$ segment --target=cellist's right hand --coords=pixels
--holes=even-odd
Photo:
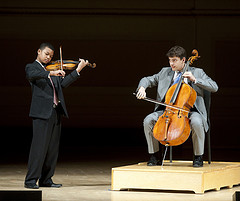
[[[140,87],[136,95],[136,96],[138,99],[142,99],[146,98],[146,92],[144,87]]]

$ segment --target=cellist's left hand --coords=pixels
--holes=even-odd
[[[190,81],[195,82],[196,80],[196,79],[191,72],[186,72],[182,75],[184,78],[188,78]]]

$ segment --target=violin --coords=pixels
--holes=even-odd
[[[51,61],[46,67],[47,72],[48,71],[60,70],[64,69],[62,70],[73,70],[77,68],[77,66],[80,62],[81,61],[66,60],[62,60],[62,63],[61,60]],[[89,63],[86,65],[92,68],[95,68],[96,67],[96,63],[90,64],[92,63]]]
[[[79,61],[67,60],[63,60],[62,57],[62,46],[60,46],[60,60],[50,62],[46,67],[47,72],[48,71],[61,70],[73,70],[77,68],[77,65],[81,62]],[[89,63],[86,65],[92,68],[95,68],[96,67],[96,63],[90,64],[92,63]]]

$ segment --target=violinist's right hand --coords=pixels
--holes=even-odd
[[[60,76],[64,77],[65,76],[65,72],[62,70],[58,70],[54,71],[50,71],[50,76]]]
[[[136,95],[136,96],[138,99],[142,99],[146,98],[146,94],[145,89],[144,87],[140,87]]]

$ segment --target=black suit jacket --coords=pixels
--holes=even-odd
[[[32,98],[29,116],[35,118],[48,119],[52,113],[53,107],[53,87],[50,80],[48,76],[49,72],[44,69],[37,61],[32,62],[34,63],[28,64],[27,64],[25,69],[26,73],[26,77],[29,81],[31,85],[32,93]],[[64,78],[57,76],[51,76],[51,78],[54,84],[55,90],[57,94],[58,98],[61,103],[62,108],[62,112],[64,116],[68,117],[68,115],[65,103],[63,94],[62,89],[68,86],[76,80],[79,76],[79,75],[75,69],[73,72],[72,72]]]

